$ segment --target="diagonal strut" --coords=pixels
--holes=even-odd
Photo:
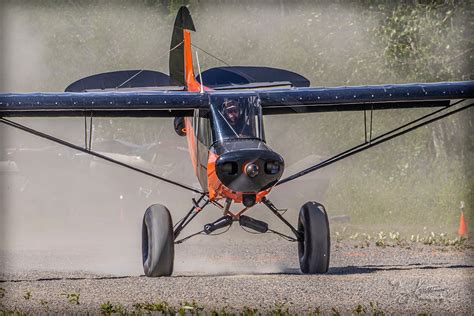
[[[206,194],[203,192],[193,187],[171,180],[162,177],[152,173],[130,165],[106,156],[94,151],[86,149],[71,143],[59,138],[41,132],[10,120],[0,117],[0,122],[10,126],[21,130],[34,135],[57,143],[62,145],[79,151],[99,158],[146,175],[165,182],[182,188],[193,192],[201,194]]]

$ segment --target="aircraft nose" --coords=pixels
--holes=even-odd
[[[282,157],[273,151],[265,149],[250,149],[248,150],[240,150],[223,153],[216,161],[216,172],[219,179],[226,187],[236,192],[257,193],[267,189],[274,185],[280,178],[284,169],[284,162]]]

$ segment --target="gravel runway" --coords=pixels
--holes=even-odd
[[[101,305],[108,302],[115,306],[122,305],[127,312],[137,311],[133,304],[165,301],[174,306],[182,306],[183,302],[193,300],[207,312],[224,308],[228,311],[237,312],[249,307],[263,314],[281,309],[298,314],[308,314],[319,310],[323,313],[333,313],[332,308],[343,314],[350,314],[359,304],[371,312],[370,302],[377,303],[377,309],[387,313],[471,314],[474,309],[472,288],[474,276],[473,250],[413,244],[408,248],[398,247],[377,247],[372,244],[368,247],[361,248],[357,242],[351,241],[332,242],[331,269],[327,275],[302,275],[299,271],[296,245],[269,234],[245,239],[232,231],[213,242],[202,236],[176,247],[175,274],[168,278],[148,278],[141,276],[141,264],[127,257],[120,258],[120,253],[125,254],[135,245],[125,243],[107,253],[91,246],[86,249],[56,249],[50,252],[43,250],[8,250],[1,253],[0,262],[4,268],[0,285],[4,290],[4,296],[0,301],[5,310],[17,310],[28,313],[86,313],[99,314]],[[72,295],[71,303],[66,294],[79,294],[77,303]],[[117,266],[128,267],[128,270],[114,270]],[[113,274],[103,272],[109,267]]]

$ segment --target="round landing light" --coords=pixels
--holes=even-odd
[[[248,177],[252,178],[256,177],[259,173],[259,169],[257,165],[253,163],[250,163],[245,166],[245,173],[246,173]]]

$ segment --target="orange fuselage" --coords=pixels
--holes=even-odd
[[[188,147],[191,160],[196,175],[203,190],[208,193],[210,200],[230,199],[237,203],[242,203],[244,194],[249,193],[244,191],[240,192],[234,191],[224,185],[216,173],[216,162],[219,156],[214,149],[204,142],[198,136],[199,130],[196,125],[199,115],[195,113],[195,117],[186,117],[184,121],[187,138]],[[184,60],[184,72],[187,91],[193,92],[206,91],[212,91],[212,89],[201,85],[196,79],[193,67],[193,60],[191,47],[190,30],[183,29],[183,36]],[[271,187],[257,192],[250,193],[255,195],[255,202],[258,203],[266,195],[271,191]]]

